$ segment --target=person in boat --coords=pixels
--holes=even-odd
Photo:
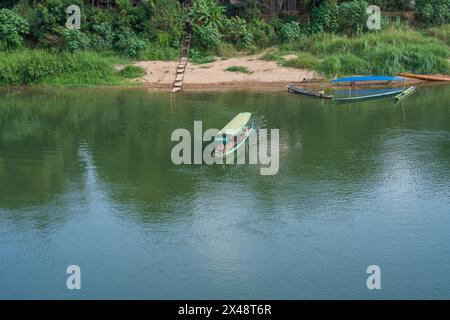
[[[227,142],[225,146],[225,150],[223,151],[227,151],[231,149],[232,149],[235,143],[234,144],[234,139],[229,139],[229,141]]]

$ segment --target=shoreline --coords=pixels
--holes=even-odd
[[[264,91],[285,91],[288,84],[299,86],[307,86],[313,88],[322,86],[326,89],[337,86],[329,82],[325,77],[314,70],[289,67],[285,67],[274,61],[263,60],[262,58],[269,49],[257,54],[235,57],[227,59],[221,59],[217,57],[215,61],[202,64],[196,64],[188,62],[185,70],[182,90],[187,92],[194,91],[220,91],[241,90]],[[151,91],[171,91],[176,74],[177,62],[173,61],[137,61],[134,65],[142,67],[147,74],[135,80]],[[406,84],[417,84],[426,82],[422,80],[407,78]],[[238,67],[245,68],[246,72],[237,72],[227,71],[230,67]],[[298,56],[294,54],[289,54],[282,57],[286,62]],[[385,86],[388,84],[378,84],[374,86]],[[351,87],[347,85],[339,88]],[[363,87],[370,87],[370,84]]]
[[[238,91],[265,92],[282,92],[287,91],[287,85],[289,84],[301,87],[309,87],[316,90],[322,86],[327,89],[334,88],[350,89],[353,88],[379,88],[386,87],[386,85],[376,85],[354,86],[343,85],[337,86],[327,82],[313,82],[309,84],[302,82],[270,82],[264,81],[260,82],[256,81],[240,81],[242,82],[204,83],[199,84],[193,83],[184,84],[182,92],[215,92]],[[49,90],[62,89],[67,90],[74,89],[97,90],[95,89],[110,90],[123,90],[127,89],[146,90],[150,92],[166,93],[170,93],[171,85],[158,83],[145,83],[141,82],[137,85],[136,80],[128,85],[93,85],[87,86],[65,85],[28,85],[6,86],[0,86],[0,90],[16,89],[31,90]],[[415,79],[407,79],[406,85],[417,85],[426,86],[443,85],[447,84],[446,82],[432,81],[427,81]]]
[[[242,90],[278,92],[287,90],[287,85],[290,84],[295,86],[304,87],[306,86],[317,89],[322,86],[327,89],[332,88],[340,88],[344,89],[355,88],[382,88],[390,85],[377,84],[379,85],[368,85],[358,86],[340,85],[338,86],[328,82],[305,83],[303,82],[266,82],[248,81],[246,82],[227,82],[223,83],[197,84],[189,83],[183,85],[183,91],[189,92],[216,91],[238,91]],[[151,91],[170,91],[171,86],[167,84],[153,84],[151,83],[144,86],[135,88],[147,88]],[[417,84],[424,85],[434,85],[445,84],[445,82],[436,82],[412,79],[408,79],[404,84],[411,85]]]
[[[267,50],[258,54],[242,56],[225,59],[221,59],[217,56],[215,61],[202,64],[196,64],[188,61],[183,78],[183,90],[211,90],[261,87],[265,89],[281,88],[285,87],[288,83],[298,83],[304,80],[314,81],[315,80],[324,80],[316,71],[307,69],[301,69],[281,66],[275,61],[267,61],[262,59]],[[170,90],[176,77],[177,62],[171,61],[138,61],[134,64],[144,69],[146,73],[143,77],[138,78],[137,81],[152,89],[163,89]],[[229,70],[238,66],[242,71]],[[287,55],[284,59],[291,59],[294,55]]]

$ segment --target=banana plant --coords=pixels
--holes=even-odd
[[[222,26],[225,18],[225,8],[221,5],[217,4],[215,0],[194,0],[188,12],[188,16],[193,24],[200,26],[210,26],[214,27],[218,29]]]

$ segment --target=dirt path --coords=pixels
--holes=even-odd
[[[237,87],[254,86],[260,84],[264,86],[283,86],[287,83],[298,82],[304,79],[316,79],[318,76],[314,71],[301,69],[283,67],[272,61],[267,61],[259,60],[263,53],[260,54],[227,59],[204,64],[198,64],[188,63],[184,79],[184,87],[190,89],[221,87]],[[146,69],[147,75],[138,80],[143,82],[150,87],[159,88],[169,88],[174,79],[177,62],[151,61],[141,61],[135,64]],[[249,73],[224,71],[227,67],[237,66],[246,67]]]

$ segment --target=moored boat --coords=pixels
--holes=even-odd
[[[431,81],[439,81],[450,82],[450,76],[444,75],[426,75],[407,73],[401,73],[400,75],[408,78],[412,78],[417,79]]]
[[[214,150],[212,155],[215,157],[226,157],[231,154],[244,144],[253,129],[250,123],[251,113],[249,112],[243,112],[245,113],[240,113],[234,118],[221,130],[216,135],[214,140],[219,142]]]
[[[406,81],[406,79],[400,77],[384,76],[352,76],[348,77],[333,79],[331,82],[336,85],[351,85],[349,86],[358,85],[358,86],[365,85],[387,84]]]
[[[335,98],[335,101],[342,102],[356,101],[363,100],[367,100],[381,98],[389,97],[397,95],[404,91],[404,89],[395,89],[391,91],[374,94],[359,96]]]
[[[299,94],[311,97],[325,99],[332,99],[333,97],[333,95],[328,95],[323,93],[306,90],[300,88],[292,85],[288,85],[287,88],[288,88],[288,92],[293,92],[291,93]]]

